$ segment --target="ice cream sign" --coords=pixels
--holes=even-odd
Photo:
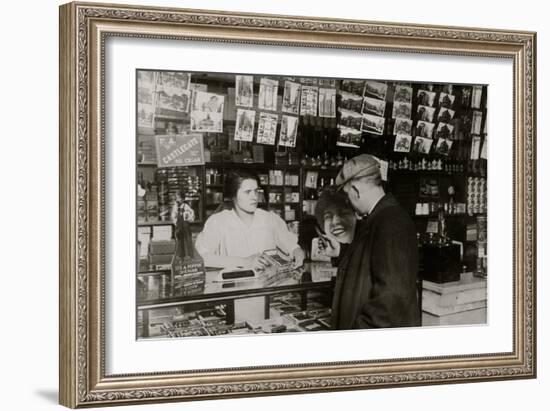
[[[194,134],[162,135],[156,136],[157,158],[158,167],[191,166],[200,165],[204,164],[204,159],[203,138],[202,134],[196,133]]]

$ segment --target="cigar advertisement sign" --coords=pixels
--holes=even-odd
[[[203,138],[202,134],[195,133],[191,134],[163,135],[156,136],[157,160],[158,167],[193,166],[204,164],[204,153]]]

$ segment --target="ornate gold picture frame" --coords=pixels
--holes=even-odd
[[[528,378],[536,377],[536,109],[536,33],[529,32],[323,19],[314,18],[84,3],[70,3],[60,7],[60,403],[70,408],[150,402],[191,400],[405,386]],[[109,86],[105,79],[106,43],[113,38],[137,38],[147,40],[197,41],[264,46],[307,47],[317,50],[331,49],[391,52],[406,55],[424,54],[437,56],[497,58],[513,63],[513,106],[509,109],[513,120],[513,181],[506,183],[513,199],[513,292],[510,316],[512,349],[505,352],[437,356],[306,363],[254,365],[244,364],[238,367],[162,371],[144,370],[139,373],[108,374],[106,370],[106,333],[105,296],[107,292],[106,259],[105,201],[106,174],[105,101]]]

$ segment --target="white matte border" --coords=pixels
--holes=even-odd
[[[106,202],[106,325],[106,374],[114,374],[326,362],[508,352],[512,351],[513,275],[513,194],[512,190],[513,118],[513,61],[506,59],[462,57],[313,48],[247,45],[222,43],[121,38],[106,39]],[[228,72],[414,81],[488,84],[488,130],[491,141],[488,165],[488,268],[488,325],[288,334],[135,341],[135,72],[136,68]]]

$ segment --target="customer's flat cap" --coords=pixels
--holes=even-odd
[[[338,188],[342,188],[346,183],[353,179],[361,177],[371,177],[375,178],[380,176],[380,163],[374,156],[367,154],[361,154],[347,161],[337,175],[335,183]]]

